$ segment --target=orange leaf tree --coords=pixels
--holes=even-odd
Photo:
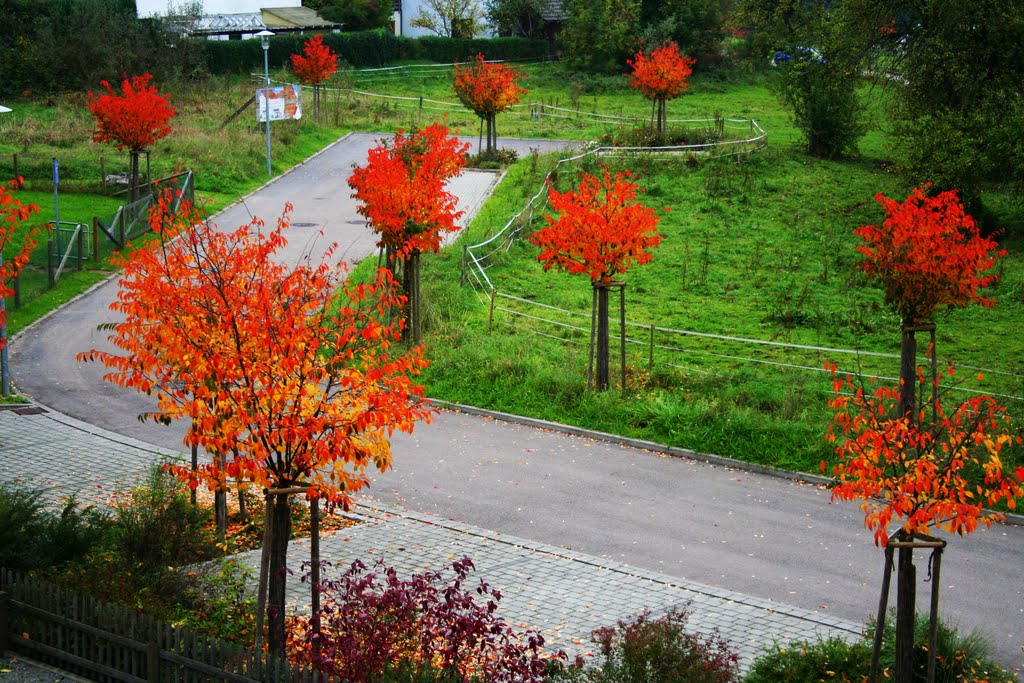
[[[876,194],[887,215],[881,226],[863,226],[854,232],[865,241],[857,250],[866,258],[861,267],[869,277],[883,282],[886,302],[901,316],[902,336],[899,387],[882,388],[869,395],[849,378],[835,382],[837,397],[830,402],[835,414],[828,438],[837,442],[833,499],[864,499],[865,525],[873,530],[876,543],[885,546],[890,539],[888,527],[893,520],[903,520],[895,535],[899,541],[895,678],[900,682],[911,680],[916,593],[916,570],[913,563],[913,542],[933,528],[963,534],[998,516],[983,512],[983,505],[1006,501],[1010,508],[1023,493],[1024,467],[1011,474],[1004,471],[999,452],[1013,440],[1003,408],[988,396],[977,396],[947,411],[940,402],[938,373],[935,367],[934,325],[927,321],[939,308],[965,306],[975,302],[987,307],[995,303],[980,294],[996,278],[985,274],[1002,254],[993,240],[981,236],[973,219],[965,213],[954,191],[927,197],[927,187],[915,189],[903,203]],[[925,373],[917,367],[916,331],[928,330],[933,334],[930,410],[916,400],[916,386],[926,384]],[[885,579],[878,619],[884,619],[888,583]],[[876,638],[876,657],[881,642]]]
[[[20,183],[20,179],[6,184],[0,184],[0,349],[6,348],[6,308],[3,304],[3,299],[15,293],[9,285],[27,263],[32,249],[35,245],[31,231],[27,233],[17,251],[12,253],[3,253],[16,237],[16,232],[22,223],[32,215],[39,212],[38,206],[33,204],[24,204],[13,195]],[[3,369],[4,375],[4,388],[6,392],[6,365]]]
[[[434,124],[406,136],[400,131],[390,140],[385,140],[369,151],[367,164],[354,170],[348,182],[359,203],[358,212],[366,218],[371,229],[379,234],[378,246],[386,251],[389,267],[397,271],[397,260],[402,259],[402,280],[407,300],[407,327],[414,343],[419,343],[421,334],[419,276],[419,254],[425,251],[438,252],[444,235],[460,229],[456,222],[462,212],[456,210],[457,198],[444,188],[447,181],[460,173],[465,164],[465,154],[469,145],[449,136],[446,126]]]
[[[320,105],[322,84],[329,79],[336,71],[338,67],[338,55],[328,46],[323,44],[323,36],[318,34],[308,39],[303,45],[303,54],[295,54],[291,55],[292,70],[300,82],[313,85],[314,97],[314,113],[318,123],[320,120]]]
[[[631,181],[630,171],[620,171],[613,176],[606,169],[600,177],[583,173],[578,189],[562,193],[550,187],[549,202],[559,216],[545,215],[547,225],[534,233],[529,239],[541,248],[538,258],[545,270],[556,268],[569,273],[589,275],[597,300],[597,362],[596,385],[599,390],[607,389],[609,384],[608,289],[617,275],[625,274],[633,264],[641,265],[650,261],[652,256],[649,250],[658,245],[662,239],[657,230],[658,217],[653,209],[637,201],[638,185]]]
[[[507,110],[520,101],[520,96],[529,92],[521,86],[522,74],[515,67],[503,64],[485,62],[482,54],[478,54],[472,64],[467,66],[455,64],[453,90],[461,102],[485,122],[487,131],[486,153],[493,153],[497,148],[496,115]]]
[[[143,74],[122,81],[120,94],[106,81],[100,81],[106,92],[95,96],[90,90],[88,108],[94,117],[96,125],[92,140],[99,142],[114,142],[119,151],[127,147],[131,155],[132,201],[137,198],[140,153],[171,133],[170,119],[174,117],[175,111],[166,95],[160,94],[157,88],[150,84],[151,74]]]
[[[156,396],[159,420],[190,419],[185,441],[206,449],[215,459],[197,470],[182,465],[169,468],[193,488],[201,483],[223,491],[229,478],[253,484],[268,491],[267,522],[271,540],[263,549],[268,581],[269,646],[276,652],[283,648],[286,558],[290,526],[289,493],[304,489],[307,497],[347,507],[352,494],[367,484],[366,468],[388,469],[391,463],[390,436],[394,430],[412,431],[415,421],[429,419],[430,409],[412,378],[427,364],[419,348],[395,353],[401,323],[389,321],[389,311],[402,303],[385,269],[372,284],[356,286],[342,280],[344,270],[327,265],[286,267],[273,260],[285,240],[287,209],[275,229],[264,232],[258,219],[227,234],[206,221],[155,221],[162,238],[153,248],[143,248],[116,261],[124,269],[117,301],[111,307],[125,318],[114,326],[111,340],[119,352],[89,351],[79,357],[105,363],[108,381]]]
[[[656,118],[656,131],[660,136],[666,132],[666,101],[679,97],[689,88],[688,79],[692,73],[692,68],[696,60],[690,57],[681,56],[678,45],[673,41],[652,50],[649,55],[642,50],[637,52],[633,58],[627,61],[633,70],[630,79],[631,86],[652,102],[652,119]]]

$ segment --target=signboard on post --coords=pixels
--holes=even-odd
[[[302,114],[301,107],[301,92],[299,86],[290,84],[288,85],[265,88],[261,88],[256,91],[257,115],[257,122],[265,122],[267,113],[267,101],[265,93],[269,92],[269,116],[271,121],[287,119],[300,119]]]

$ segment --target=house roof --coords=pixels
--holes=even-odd
[[[238,33],[254,33],[264,30],[269,30],[277,32],[294,31],[309,29],[329,29],[339,25],[323,19],[313,9],[302,7],[285,7],[283,8],[263,8],[258,12],[206,15],[193,20],[187,31],[193,35],[216,35]]]
[[[284,7],[282,8],[262,8],[262,19],[269,30],[288,30],[320,28],[331,28],[339,25],[326,20],[319,16],[313,9],[304,7]]]

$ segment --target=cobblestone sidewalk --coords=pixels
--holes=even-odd
[[[729,642],[745,669],[759,652],[772,644],[836,635],[848,639],[861,635],[859,625],[825,615],[644,570],[616,562],[432,516],[399,509],[356,506],[353,516],[364,523],[323,537],[321,557],[343,567],[358,558],[368,565],[382,557],[404,575],[429,569],[442,570],[464,555],[473,559],[477,575],[502,592],[500,611],[506,621],[520,629],[528,627],[542,632],[552,647],[583,654],[591,652],[590,631],[650,609],[656,615],[672,608],[691,606],[690,628],[703,634],[717,630]],[[0,481],[16,481],[42,488],[46,502],[56,504],[76,491],[82,504],[102,504],[118,485],[129,485],[146,474],[151,465],[181,455],[107,432],[52,411],[0,410]],[[289,585],[289,602],[297,611],[309,603],[308,586],[299,581],[301,563],[309,557],[308,540],[291,542],[289,564],[296,573]],[[259,554],[246,553],[242,560],[256,567]]]

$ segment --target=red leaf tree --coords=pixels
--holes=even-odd
[[[869,394],[849,378],[835,382],[837,397],[830,402],[836,413],[828,437],[837,443],[833,499],[864,499],[865,525],[874,531],[876,544],[886,546],[893,537],[899,549],[896,639],[896,681],[911,681],[916,593],[916,571],[913,561],[913,548],[936,542],[926,535],[933,528],[964,534],[999,516],[983,511],[983,506],[1005,501],[1010,508],[1023,493],[1024,467],[1011,474],[1005,471],[999,456],[1002,449],[1014,441],[1003,408],[988,396],[977,396],[949,410],[942,405],[934,342],[935,326],[928,321],[939,308],[995,304],[980,294],[996,277],[985,274],[1002,254],[993,240],[981,236],[973,219],[965,213],[954,191],[927,197],[927,187],[915,189],[903,203],[876,194],[887,215],[881,226],[863,226],[854,232],[865,241],[857,250],[866,258],[861,267],[869,277],[883,282],[886,302],[901,316],[902,330],[900,381],[898,388],[881,388]],[[932,334],[930,380],[918,366],[915,332],[928,331]],[[888,548],[879,620],[884,620],[891,552]],[[931,382],[930,406],[914,390],[919,384],[925,390]],[[903,522],[891,537],[888,526],[895,519]],[[875,640],[875,671],[881,635]]]
[[[529,92],[521,86],[522,75],[516,68],[509,65],[485,62],[482,54],[478,54],[473,63],[467,66],[455,64],[453,90],[461,102],[485,122],[487,131],[486,153],[491,154],[497,150],[496,115],[507,110],[520,101],[520,96]]]
[[[416,421],[428,419],[431,412],[413,378],[426,364],[420,349],[394,352],[401,328],[388,312],[403,302],[385,269],[371,285],[352,285],[343,280],[344,270],[328,265],[286,267],[274,261],[289,219],[286,212],[273,230],[263,231],[259,219],[226,234],[207,221],[154,219],[161,242],[116,261],[124,270],[114,310],[125,316],[110,337],[118,352],[89,351],[79,358],[103,362],[109,370],[106,380],[157,396],[159,420],[190,419],[185,441],[213,454],[213,462],[196,469],[179,465],[169,468],[193,488],[202,483],[215,490],[224,490],[230,478],[266,489],[268,542],[263,548],[263,571],[268,586],[269,644],[273,652],[283,649],[286,558],[290,527],[289,495],[301,490],[309,498],[347,507],[352,494],[367,484],[366,470],[371,466],[385,472],[391,465],[390,435],[396,430],[411,432]]]
[[[964,307],[974,302],[990,308],[995,301],[982,297],[981,291],[996,280],[996,276],[986,273],[1006,251],[998,251],[995,241],[982,236],[973,218],[965,213],[955,191],[948,191],[929,198],[926,187],[913,190],[902,203],[879,194],[874,198],[885,210],[886,218],[881,226],[867,225],[854,232],[865,241],[857,250],[866,257],[861,267],[869,278],[879,280],[885,289],[885,300],[901,317],[903,333],[900,379],[902,389],[899,416],[915,413],[916,357],[915,331],[942,307]]]
[[[595,291],[597,314],[597,361],[596,384],[598,390],[608,389],[609,379],[608,291],[616,276],[626,273],[631,266],[645,264],[653,258],[649,250],[659,244],[662,238],[657,231],[658,218],[653,209],[637,201],[638,186],[631,181],[631,174],[627,171],[618,172],[613,176],[605,169],[601,177],[583,173],[578,189],[561,193],[550,187],[549,202],[559,216],[545,215],[547,225],[533,234],[530,240],[541,248],[538,258],[545,270],[556,268],[569,273],[589,275]]]
[[[6,324],[7,317],[6,308],[3,304],[3,299],[14,294],[9,284],[28,262],[31,251],[35,244],[31,231],[26,235],[15,253],[4,253],[15,238],[20,225],[32,215],[39,212],[38,206],[31,204],[24,204],[13,195],[20,183],[20,179],[11,182],[6,185],[0,184],[0,349],[4,349],[7,343]],[[3,370],[6,381],[6,366]],[[4,390],[8,389],[5,383]]]
[[[119,151],[127,147],[131,155],[132,201],[137,200],[139,168],[139,154],[172,132],[169,120],[176,115],[167,95],[160,94],[157,88],[150,84],[151,74],[143,74],[122,81],[120,94],[106,81],[100,81],[106,92],[95,96],[90,90],[88,108],[94,117],[96,125],[92,140],[99,142],[114,142]]]
[[[303,54],[295,54],[291,55],[292,70],[301,83],[312,85],[314,94],[314,114],[317,122],[320,123],[321,90],[325,81],[329,80],[338,69],[338,55],[328,46],[323,44],[323,36],[318,34],[308,39],[303,45]]]
[[[386,252],[388,266],[394,271],[398,269],[398,259],[402,261],[402,280],[407,298],[407,327],[414,343],[418,343],[422,334],[420,313],[419,256],[422,252],[438,252],[445,234],[457,231],[459,227],[456,223],[462,212],[456,210],[457,198],[445,189],[446,182],[460,173],[465,164],[465,153],[470,146],[450,136],[447,128],[438,123],[406,135],[400,131],[390,140],[385,140],[369,151],[367,164],[354,170],[348,182],[359,203],[358,212],[366,218],[371,229],[381,235],[377,245]]]
[[[696,60],[690,57],[681,56],[676,42],[670,42],[646,54],[643,49],[627,62],[633,69],[630,79],[631,86],[652,102],[652,119],[656,119],[656,131],[659,136],[665,134],[667,101],[679,97],[689,88],[688,79],[692,73],[692,68]]]

